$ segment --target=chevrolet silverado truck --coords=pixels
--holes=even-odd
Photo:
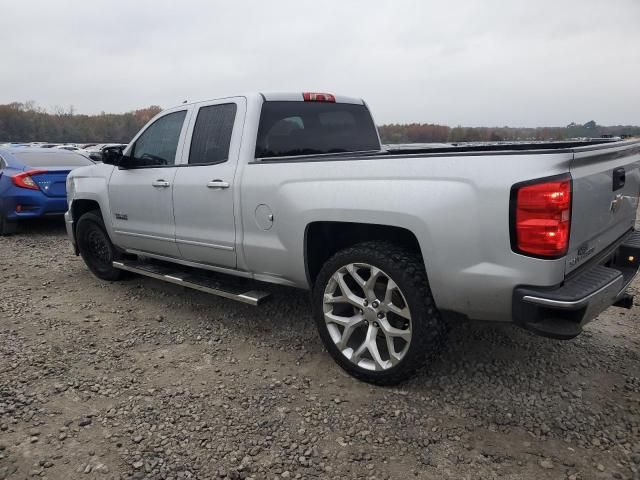
[[[640,186],[640,142],[599,139],[572,142],[448,145],[419,149],[383,149],[368,106],[360,99],[308,92],[245,95],[180,105],[156,115],[124,149],[105,149],[103,163],[73,170],[68,177],[67,231],[76,251],[98,278],[113,282],[132,272],[256,305],[269,295],[267,283],[310,289],[313,314],[326,349],[341,367],[357,378],[377,384],[394,384],[407,378],[432,358],[445,341],[449,323],[456,319],[510,322],[547,337],[570,339],[580,334],[584,325],[612,304],[630,308],[633,297],[626,291],[640,263],[640,236],[634,229]]]

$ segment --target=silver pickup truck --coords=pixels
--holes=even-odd
[[[625,291],[640,263],[640,235],[633,231],[640,189],[640,141],[588,141],[455,146],[443,145],[424,149],[384,150],[367,105],[360,99],[308,92],[246,95],[181,105],[161,113],[147,124],[123,151],[115,148],[104,151],[104,163],[74,170],[68,177],[67,231],[76,251],[98,278],[114,282],[129,271],[256,305],[267,297],[266,282],[311,290],[314,315],[324,345],[339,365],[359,379],[379,384],[396,384],[412,374],[441,348],[452,319],[512,322],[538,334],[565,339],[577,336],[587,322],[612,305],[631,307],[632,297]]]

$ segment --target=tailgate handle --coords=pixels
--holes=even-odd
[[[615,191],[621,189],[625,184],[626,176],[624,167],[620,167],[613,170],[613,179],[612,190]]]

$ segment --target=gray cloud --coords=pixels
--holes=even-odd
[[[379,1],[351,0],[305,1],[149,1],[49,1],[23,0],[4,7],[0,34],[0,103],[32,99],[44,106],[73,105],[79,113],[120,112],[155,104],[166,107],[182,102],[250,91],[319,90],[363,97],[369,102],[378,123],[417,121],[462,125],[517,126],[557,125],[594,119],[603,124],[640,124],[640,2],[636,0],[541,0]]]

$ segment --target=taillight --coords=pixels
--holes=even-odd
[[[15,175],[11,177],[12,181],[17,187],[29,189],[34,190],[40,190],[38,184],[33,180],[32,176],[39,174],[45,173],[45,170],[31,170]]]
[[[335,103],[336,100],[334,95],[326,93],[322,93],[304,92],[303,97],[304,101],[317,102],[324,102]]]
[[[514,251],[527,255],[548,258],[557,258],[565,255],[568,249],[571,217],[571,180],[570,175],[552,179],[544,179],[534,183],[529,182],[513,186],[511,198],[512,206],[511,230],[512,234],[512,247]]]

